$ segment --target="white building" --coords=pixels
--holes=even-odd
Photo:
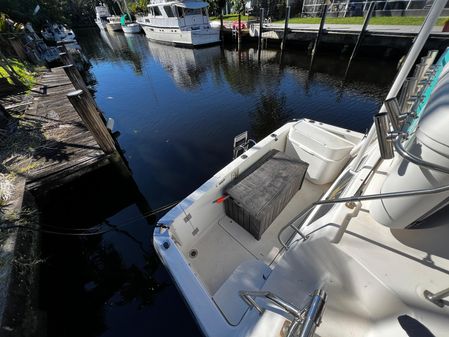
[[[381,1],[365,0],[331,0],[328,10],[328,16],[362,16],[363,14],[368,8],[371,2],[376,2],[374,15],[379,16],[389,15],[387,16],[424,16],[432,4],[436,0],[385,0]],[[303,0],[301,12],[302,16],[320,16],[323,8],[324,0]],[[445,11],[443,15],[449,15],[449,4],[448,4]]]

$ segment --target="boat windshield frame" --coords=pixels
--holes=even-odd
[[[184,2],[174,1],[172,2],[167,2],[155,3],[147,5],[147,7],[168,6],[173,6],[190,9],[197,9],[206,8],[210,5],[206,2],[198,1],[188,1]]]

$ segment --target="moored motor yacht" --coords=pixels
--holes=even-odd
[[[153,237],[155,250],[170,273],[205,335],[213,337],[338,336],[448,336],[449,315],[449,249],[446,241],[449,236],[449,135],[446,131],[449,127],[449,52],[431,51],[413,68],[432,29],[446,3],[434,2],[419,35],[416,39],[367,135],[307,119],[288,123],[254,145],[244,136],[235,140],[236,158],[160,219]]]
[[[219,42],[219,30],[215,29],[210,26],[207,8],[209,3],[205,2],[192,0],[178,1],[168,1],[152,0],[148,7],[149,12],[146,16],[137,18],[137,22],[141,25],[148,39],[163,43],[186,46],[197,46],[213,44]]]

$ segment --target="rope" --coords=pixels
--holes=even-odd
[[[110,228],[105,230],[100,230],[104,223],[89,229],[83,228],[75,228],[63,227],[48,225],[42,225],[38,227],[27,225],[12,225],[0,226],[0,230],[5,230],[18,228],[21,229],[26,229],[38,232],[49,234],[68,236],[91,236],[100,235],[115,231],[120,228],[122,228],[131,224],[142,218],[147,218],[159,213],[170,209],[176,205],[180,201],[175,201],[154,210],[150,212],[142,214],[141,216],[135,217],[125,222],[118,225],[114,225],[114,228]],[[52,228],[62,230],[67,230],[67,232],[48,229],[45,228]],[[106,224],[110,227],[112,225]],[[81,231],[77,233],[76,231]]]

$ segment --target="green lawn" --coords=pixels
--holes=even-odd
[[[424,17],[371,17],[369,24],[376,25],[420,25],[424,22]],[[361,17],[334,18],[330,17],[326,19],[326,23],[331,24],[362,24],[365,18]],[[321,19],[319,18],[291,18],[288,23],[318,24],[319,24]],[[446,17],[438,19],[437,26],[443,26],[445,21],[449,19]],[[284,19],[276,22],[279,23],[284,22]]]
[[[229,15],[224,15],[223,18],[226,21],[237,21],[238,19],[238,14],[227,14]],[[255,19],[255,17],[242,15],[241,18],[242,21],[248,21],[248,19],[253,20]],[[218,16],[211,16],[210,19],[211,21],[216,20],[220,20],[220,17]]]
[[[424,22],[424,17],[372,17],[370,20],[370,24],[375,25],[420,25]],[[329,17],[325,19],[327,24],[362,24],[365,18],[361,17],[355,17],[337,18]],[[294,17],[289,20],[290,23],[317,24],[321,23],[320,22],[321,18],[304,18]],[[230,14],[223,16],[225,21],[234,21],[238,20],[238,14]],[[441,17],[437,22],[437,26],[443,26],[445,21],[449,19],[449,17]],[[249,19],[256,19],[255,17],[242,15],[241,18],[242,21],[246,21]],[[211,16],[209,20],[219,20],[220,18],[216,16]],[[280,20],[275,23],[283,23],[285,20]]]

